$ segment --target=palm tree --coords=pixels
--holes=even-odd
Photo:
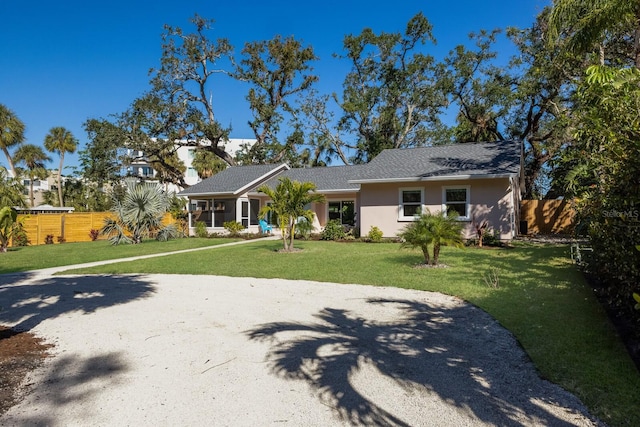
[[[78,142],[78,140],[74,137],[72,133],[63,127],[53,127],[45,137],[44,145],[47,150],[51,152],[58,152],[60,157],[60,162],[57,180],[58,190],[59,206],[64,206],[62,182],[62,173],[65,153],[71,153],[75,152]]]
[[[200,149],[195,151],[194,157],[192,161],[192,166],[196,171],[201,179],[206,179],[227,168],[227,163],[212,152],[204,149]]]
[[[316,188],[315,183],[292,181],[289,177],[279,178],[279,184],[273,189],[265,185],[258,188],[258,191],[264,193],[271,199],[272,203],[262,208],[259,215],[263,217],[269,212],[276,213],[282,234],[284,247],[284,251],[289,252],[293,250],[294,242],[295,230],[298,218],[302,217],[312,223],[314,211],[304,208],[311,203],[320,203],[325,201],[324,195],[315,192]]]
[[[440,215],[434,215],[431,227],[431,232],[433,239],[433,264],[438,266],[439,257],[441,246],[451,246],[460,248],[464,246],[461,233],[462,231],[462,224],[457,220],[458,214],[453,212],[446,216]]]
[[[440,213],[432,214],[427,210],[424,214],[420,215],[415,221],[407,225],[398,235],[403,240],[402,247],[419,248],[423,253],[425,265],[433,264],[438,265],[441,246],[449,246],[462,247],[463,243],[461,234],[462,228],[461,224],[457,220],[457,214],[453,213],[445,217]],[[433,246],[433,258],[431,263],[430,254],[430,246]]]
[[[16,229],[15,225],[18,221],[17,212],[12,207],[8,206],[0,207],[0,253],[6,253],[11,238]]]
[[[14,159],[16,163],[24,163],[27,169],[27,174],[30,180],[30,196],[31,208],[35,205],[34,199],[33,182],[35,178],[45,179],[47,172],[45,168],[44,163],[52,160],[46,155],[46,154],[41,147],[31,144],[24,144],[19,147],[14,154]]]
[[[170,205],[170,199],[160,186],[148,183],[133,183],[127,190],[126,194],[121,202],[114,198],[114,206],[112,210],[117,218],[107,218],[101,230],[101,234],[107,235],[113,245],[124,243],[140,244],[143,239],[155,234],[157,240],[167,240],[178,236],[178,232],[174,225],[163,226],[162,220]]]
[[[640,69],[640,0],[555,0],[549,20],[549,43],[555,43],[563,30],[568,29],[572,31],[569,40],[569,44],[573,50],[580,52],[586,52],[602,42],[607,32],[625,25],[633,25],[634,33],[634,62],[636,67]],[[602,45],[600,45],[601,64],[604,60]]]
[[[14,178],[18,177],[12,158],[8,150],[8,148],[23,142],[24,138],[25,125],[15,114],[15,113],[2,104],[0,104],[0,147],[5,155]]]

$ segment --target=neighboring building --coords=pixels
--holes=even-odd
[[[156,176],[156,172],[146,159],[143,151],[128,149],[123,149],[123,158],[135,159],[122,166],[122,176],[133,176],[149,180],[153,180]],[[197,171],[192,165],[196,150],[196,146],[184,146],[180,145],[177,149],[178,158],[183,162],[186,168],[184,176],[185,183],[189,185],[193,185],[203,180],[198,175]],[[232,138],[223,144],[226,151],[233,156],[245,147],[250,147],[257,141],[254,139],[246,139]],[[177,192],[183,189],[171,184],[167,190]],[[211,144],[204,142],[205,146]]]
[[[523,176],[522,144],[511,141],[500,141],[489,143],[468,143],[419,148],[385,150],[367,165],[290,169],[287,164],[232,167],[179,193],[189,198],[190,227],[194,227],[196,221],[203,221],[211,231],[221,231],[223,222],[236,220],[252,231],[258,231],[258,211],[269,201],[266,195],[257,192],[257,188],[264,184],[274,187],[280,177],[288,176],[293,180],[316,183],[318,193],[325,194],[326,202],[309,207],[315,212],[315,226],[320,229],[331,219],[338,219],[347,227],[358,227],[364,235],[374,226],[380,228],[386,237],[393,237],[409,222],[414,220],[416,213],[427,210],[432,212],[457,211],[459,220],[465,223],[464,233],[466,238],[474,237],[473,221],[488,221],[490,227],[502,240],[509,240],[517,234]]]

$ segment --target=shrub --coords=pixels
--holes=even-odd
[[[372,242],[379,242],[381,241],[383,236],[383,232],[377,227],[376,226],[372,226],[367,236],[368,240]]]
[[[98,238],[100,233],[99,230],[93,229],[92,228],[89,232],[89,236],[91,240],[92,241],[96,241]]]
[[[66,238],[65,240],[64,236],[57,236],[57,242],[61,244],[66,242]]]
[[[334,241],[344,239],[346,234],[342,225],[339,220],[330,220],[326,225],[321,235],[321,240],[332,240]]]
[[[245,229],[245,228],[241,223],[234,221],[228,221],[223,223],[223,227],[228,231],[231,236],[237,236],[241,231]]]
[[[12,246],[15,247],[22,247],[27,246],[30,244],[30,240],[29,240],[26,232],[23,227],[19,225],[17,230],[13,232],[12,237]]]
[[[308,239],[313,231],[314,231],[314,227],[312,223],[303,217],[298,220],[295,231],[296,238]]]
[[[195,235],[200,238],[205,238],[209,237],[208,231],[207,230],[206,223],[202,221],[198,221],[195,225]]]
[[[55,237],[51,234],[47,234],[45,238],[45,244],[53,244],[54,242],[53,237]]]

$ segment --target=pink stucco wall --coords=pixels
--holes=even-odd
[[[360,194],[360,220],[361,234],[365,236],[373,225],[382,230],[385,237],[394,237],[409,221],[399,221],[399,195],[400,188],[421,188],[424,192],[424,202],[423,209],[429,209],[432,213],[441,212],[443,200],[442,192],[444,186],[469,186],[470,202],[470,216],[475,217],[477,221],[488,220],[490,229],[495,230],[501,239],[510,240],[516,230],[514,204],[516,207],[520,196],[513,191],[517,191],[508,178],[481,179],[454,181],[441,181],[371,184],[362,184]],[[471,219],[464,222],[464,230],[465,238],[472,238],[475,234]]]

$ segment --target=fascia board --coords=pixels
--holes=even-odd
[[[276,168],[254,180],[250,182],[238,189],[233,192],[233,195],[238,195],[246,192],[252,188],[256,187],[259,183],[264,182],[268,180],[281,173],[282,171],[290,169],[288,165],[283,163]]]

